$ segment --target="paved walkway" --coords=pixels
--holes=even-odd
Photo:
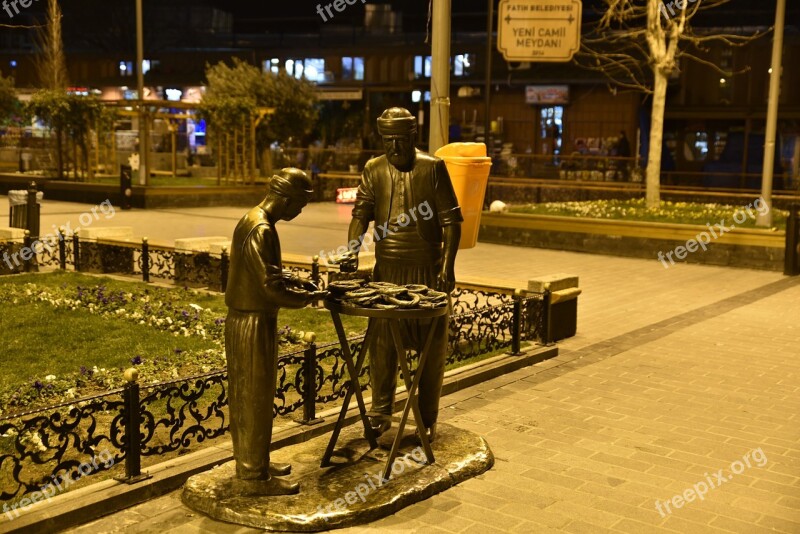
[[[681,264],[665,271],[660,262],[481,244],[458,255],[458,278],[481,277],[522,286],[534,275],[565,271],[582,277],[577,336],[559,344],[562,354],[557,358],[443,398],[442,420],[485,435],[498,460],[490,472],[371,525],[341,532],[394,531],[401,532],[800,532],[800,282],[775,273]],[[81,527],[75,532],[244,532],[248,530],[203,519],[182,506],[177,492]],[[172,239],[198,233],[227,236],[243,210],[224,208],[117,213],[112,222],[146,229],[151,238]],[[283,223],[282,240],[284,252],[312,254],[340,239],[347,225],[347,207],[315,205],[293,223]],[[44,206],[44,219],[79,215],[75,205],[56,203]]]

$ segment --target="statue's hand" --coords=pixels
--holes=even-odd
[[[356,272],[358,268],[358,252],[348,251],[329,260],[328,263],[340,266],[339,267],[341,272]]]
[[[302,288],[303,289],[310,292],[318,292],[319,290],[318,286],[310,279],[300,278],[299,282]]]
[[[455,284],[456,282],[454,272],[447,270],[443,270],[437,275],[436,286],[436,290],[445,292],[449,294],[455,289]]]

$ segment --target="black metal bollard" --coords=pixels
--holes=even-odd
[[[141,437],[140,390],[138,382],[138,370],[134,368],[128,368],[124,374],[126,384],[123,391],[124,403],[123,421],[125,426],[125,443],[124,447],[125,457],[125,475],[115,479],[121,482],[132,484],[150,478],[148,473],[141,474]]]
[[[523,296],[521,290],[517,289],[513,296],[513,302],[512,335],[511,355],[521,355],[522,322],[522,310]]]
[[[61,270],[66,270],[66,253],[65,230],[63,226],[58,229],[59,237],[58,245],[59,251],[59,265]]]
[[[142,240],[141,258],[141,262],[142,276],[143,282],[148,283],[150,282],[150,267],[149,246],[147,237],[143,237]]]
[[[541,345],[551,345],[551,301],[552,297],[550,289],[546,288],[543,294],[542,308],[542,320]]]
[[[226,247],[223,246],[221,251],[220,272],[220,280],[221,292],[224,293],[226,292],[228,278],[229,266],[229,255]]]
[[[76,272],[80,271],[80,244],[79,237],[77,229],[73,234],[72,238],[73,240],[73,255],[74,269]]]
[[[788,276],[795,276],[800,275],[800,237],[800,204],[791,204],[789,212],[789,216],[786,223],[785,260],[784,274]]]
[[[304,351],[303,370],[303,380],[305,387],[303,394],[303,418],[300,422],[306,425],[313,425],[321,423],[324,419],[316,417],[316,386],[317,364],[317,347],[315,342],[316,336],[314,333],[308,332],[304,339],[308,344],[308,348]]]
[[[20,253],[23,263],[24,272],[31,272],[32,268],[32,258],[35,253],[32,248],[32,239],[31,234],[29,230],[24,230],[23,247]]]
[[[39,216],[40,212],[37,200],[38,189],[35,182],[31,182],[27,191],[27,221],[26,228],[30,231],[32,241],[38,240],[40,227],[40,223]]]

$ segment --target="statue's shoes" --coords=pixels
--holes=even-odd
[[[298,494],[300,490],[300,484],[275,477],[271,477],[265,480],[261,479],[250,480],[237,478],[230,481],[229,492],[234,495],[245,496],[270,496],[291,495]]]
[[[270,462],[268,471],[271,476],[286,476],[291,474],[292,468],[291,464],[286,463],[274,462]]]
[[[372,430],[375,436],[378,437],[380,436],[391,428],[392,424],[390,416],[373,416],[369,418],[369,423]]]
[[[428,438],[429,443],[433,443],[435,439],[436,435],[436,430],[437,426],[434,422],[430,427],[426,427],[426,434]],[[418,442],[421,443],[421,439],[419,435],[419,430],[415,430],[415,436]]]

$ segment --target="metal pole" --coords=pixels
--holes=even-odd
[[[80,243],[79,239],[78,230],[73,233],[72,240],[73,238],[73,259],[74,269],[76,272],[80,271]]]
[[[763,214],[759,213],[756,222],[757,226],[772,227],[772,193],[775,158],[775,149],[782,66],[782,56],[784,36],[785,16],[785,0],[777,0],[776,15],[773,44],[768,110],[765,143],[765,149],[762,178],[762,199],[770,209]]]
[[[791,204],[789,212],[789,216],[786,223],[785,252],[785,261],[784,274],[788,276],[795,276],[800,275],[800,263],[798,260],[798,250],[799,246],[798,233],[800,233],[799,223],[800,215],[800,204]]]
[[[61,270],[66,270],[66,244],[65,240],[66,238],[65,233],[65,229],[63,226],[58,229],[59,239],[58,245],[59,247],[59,265]]]
[[[143,62],[144,58],[143,47],[143,33],[142,0],[136,0],[136,29],[137,63],[136,67],[137,77],[137,94],[139,102],[138,127],[140,164],[139,171],[139,185],[148,185],[148,172],[149,136],[149,129],[146,123],[146,115],[144,105],[144,83]]]
[[[316,344],[312,341],[304,353],[304,375],[303,413],[304,413],[302,422],[305,424],[311,424],[316,418],[315,406],[316,398],[316,363],[317,359]]]
[[[518,289],[513,296],[513,304],[512,335],[511,355],[521,355],[522,310],[523,297],[521,292]]]
[[[123,421],[125,433],[124,451],[125,457],[125,475],[115,479],[128,484],[133,484],[151,478],[150,474],[141,472],[141,453],[142,445],[141,436],[140,387],[138,383],[139,371],[134,368],[130,368],[125,371],[123,376],[126,381],[123,391],[124,406],[123,411]]]
[[[149,245],[148,238],[143,236],[142,240],[141,259],[141,264],[142,276],[143,282],[148,283],[150,282],[149,275],[150,277],[150,268]]]
[[[491,157],[492,154],[490,141],[491,123],[490,113],[491,105],[492,64],[492,60],[494,48],[493,39],[494,0],[488,0],[487,36],[486,39],[486,53],[485,98],[485,106],[484,129],[485,127],[484,141],[487,147],[487,155]]]
[[[451,30],[451,0],[433,0],[432,29],[432,66],[431,89],[431,113],[429,143],[429,153],[433,154],[441,147],[448,143],[449,128],[450,84],[450,52]]]

